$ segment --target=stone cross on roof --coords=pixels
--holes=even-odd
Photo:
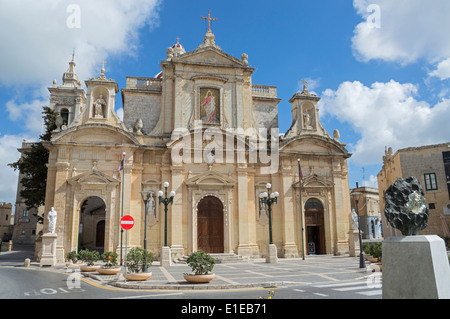
[[[200,17],[203,19],[208,21],[208,32],[211,32],[211,21],[216,21],[219,19],[215,18],[211,18],[210,14],[210,10],[208,11],[208,15],[207,19],[206,17]]]

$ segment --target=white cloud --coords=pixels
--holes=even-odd
[[[56,0],[23,0],[19,1],[0,1],[0,42],[2,46],[0,53],[0,90],[7,89],[11,97],[5,104],[9,120],[18,124],[15,135],[0,135],[0,178],[0,201],[15,202],[15,194],[17,186],[17,174],[6,164],[16,161],[20,155],[17,151],[24,137],[35,141],[41,133],[42,125],[42,106],[48,105],[49,93],[47,89],[55,78],[60,84],[62,75],[67,69],[74,47],[75,51],[76,71],[81,81],[98,75],[101,67],[100,62],[112,56],[134,56],[139,46],[138,30],[146,26],[150,29],[158,26],[158,11],[161,0],[76,0],[72,1]],[[108,76],[108,63],[105,68]]]
[[[0,137],[0,162],[2,165],[2,169],[0,169],[0,180],[2,181],[0,184],[0,202],[6,202],[14,204],[17,189],[18,177],[18,173],[8,166],[7,164],[17,161],[20,155],[17,149],[21,146],[21,143],[23,139],[22,137],[14,135],[5,135]]]
[[[39,100],[35,100],[28,102],[17,104],[12,100],[6,103],[6,108],[9,113],[9,119],[14,122],[18,123],[23,131],[28,133],[37,138],[42,132],[42,123],[43,125],[42,116],[42,109],[44,105],[48,105],[48,101]]]
[[[76,49],[77,72],[81,79],[86,79],[90,77],[99,73],[101,61],[111,55],[118,54],[134,54],[139,44],[137,31],[146,24],[154,26],[158,23],[157,14],[159,0],[98,0],[94,1],[84,0],[77,0],[72,3],[60,0],[23,0],[19,1],[2,1],[0,13],[0,41],[5,49],[0,51],[0,84],[9,85],[40,84],[48,86],[54,78],[60,79],[62,74],[67,68],[73,49]],[[72,24],[73,10],[68,10],[72,4],[79,7],[79,25]]]
[[[363,186],[375,188],[378,188],[378,183],[377,176],[373,175],[370,175],[369,178],[369,180],[363,180]]]
[[[438,64],[436,70],[430,72],[430,76],[434,76],[440,78],[438,79],[444,80],[450,78],[450,58],[447,59],[443,61]]]
[[[350,151],[354,153],[352,158],[357,164],[368,165],[380,163],[386,146],[396,149],[404,147],[415,146],[447,142],[450,135],[450,127],[447,122],[450,117],[450,100],[444,99],[433,107],[426,102],[415,99],[418,89],[415,85],[408,83],[402,84],[392,80],[387,83],[375,83],[368,87],[357,81],[342,83],[336,91],[329,89],[323,92],[320,107],[323,116],[332,115],[340,121],[351,125],[360,135],[360,139],[353,145],[349,145]]]
[[[378,59],[397,63],[404,65],[415,62],[422,58],[432,65],[442,63],[450,57],[450,38],[447,33],[450,28],[450,20],[448,16],[450,9],[450,0],[433,0],[432,2],[425,0],[354,0],[353,5],[364,21],[357,25],[354,31],[353,44],[354,53],[359,59],[365,62]],[[374,13],[368,11],[369,6],[374,4],[378,6],[380,15],[379,28],[373,26],[371,18]],[[444,65],[439,65],[441,69],[445,67],[445,75],[449,77],[449,61]],[[440,76],[444,70],[436,70],[435,76]]]

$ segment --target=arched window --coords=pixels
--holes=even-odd
[[[66,109],[62,109],[61,112],[61,116],[63,120],[63,125],[68,125],[69,115],[69,111]]]

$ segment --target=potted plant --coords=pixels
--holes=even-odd
[[[84,265],[80,266],[80,270],[85,272],[89,272],[96,271],[101,266],[97,266],[93,264],[100,259],[100,254],[96,251],[90,251],[87,249],[84,250],[82,250],[78,253],[79,259],[86,263],[86,265]]]
[[[67,261],[66,266],[69,268],[74,268],[79,267],[74,265],[78,262],[78,253],[75,251],[71,251],[66,254],[66,259]]]
[[[127,255],[126,266],[128,267],[126,276],[127,280],[138,281],[144,281],[150,278],[152,273],[145,270],[152,265],[153,259],[153,254],[145,249],[137,247],[131,249]],[[128,274],[128,270],[130,271]]]
[[[102,259],[105,264],[101,267],[97,269],[97,272],[103,275],[116,275],[119,271],[120,273],[121,267],[117,265],[117,257],[118,257],[117,253],[113,252],[106,252],[101,255]]]
[[[191,274],[184,274],[184,278],[189,282],[194,283],[207,283],[214,279],[215,273],[209,273],[213,270],[216,260],[208,254],[201,250],[196,251],[198,252],[194,252],[189,255],[186,261],[191,268],[193,273]]]

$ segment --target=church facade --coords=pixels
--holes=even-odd
[[[306,82],[302,92],[295,93],[291,99],[293,120],[290,129],[284,135],[278,132],[278,99],[276,87],[252,84],[254,68],[250,66],[246,53],[237,58],[225,53],[216,43],[210,27],[201,46],[187,53],[179,41],[167,50],[167,59],[161,62],[161,72],[154,77],[126,77],[126,87],[121,89],[124,112],[123,121],[115,114],[115,100],[119,89],[116,81],[107,78],[103,69],[98,77],[85,81],[86,90],[82,88],[75,70],[73,58],[60,86],[55,81],[50,89],[50,106],[60,114],[52,140],[44,145],[50,150],[45,211],[56,210],[57,258],[62,262],[67,252],[84,248],[117,252],[123,245],[120,220],[123,215],[132,215],[136,224],[128,233],[128,247],[147,246],[158,258],[163,245],[170,247],[173,260],[200,249],[210,253],[232,253],[250,258],[266,257],[270,229],[279,257],[298,257],[302,254],[344,254],[349,252],[350,206],[347,160],[350,156],[335,130],[332,138],[320,124],[317,104],[320,98],[308,92]],[[158,192],[174,192],[173,202],[166,207],[159,203]],[[278,198],[270,209],[259,200],[265,191]],[[153,192],[145,207],[141,194],[142,190]],[[303,179],[299,180],[299,160]]]

